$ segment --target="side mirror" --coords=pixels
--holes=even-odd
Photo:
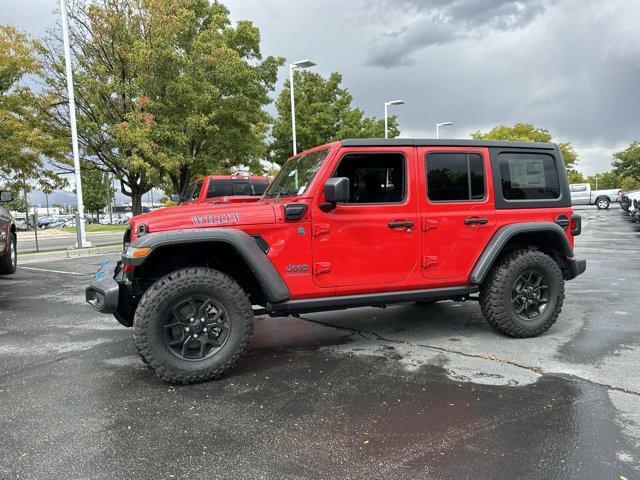
[[[176,194],[173,194],[169,197],[171,201],[177,203],[181,203],[182,199],[180,195]]]
[[[3,190],[1,191],[0,192],[0,202],[9,202],[13,200],[13,192],[9,190]]]
[[[349,179],[346,177],[337,177],[335,178],[331,178],[327,180],[324,186],[324,193],[325,201],[329,204],[334,205],[338,203],[345,203],[349,201],[350,197],[350,190]]]

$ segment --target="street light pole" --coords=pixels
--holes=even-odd
[[[384,106],[385,106],[384,120],[385,128],[385,139],[389,138],[388,137],[388,107],[390,106],[403,105],[406,103],[402,100],[395,100],[393,101],[385,102]]]
[[[78,214],[76,223],[77,235],[77,248],[83,248],[92,245],[86,239],[82,190],[78,143],[77,135],[75,102],[74,91],[68,28],[67,19],[66,0],[60,0],[61,10],[61,19],[66,72],[66,76],[68,95],[69,116],[71,129],[73,157],[78,208]]]
[[[297,136],[296,127],[295,104],[294,77],[294,71],[299,68],[304,69],[312,67],[318,64],[308,59],[295,62],[289,65],[290,73],[290,82],[291,112],[292,132],[293,154],[294,156],[297,155]]]
[[[436,139],[439,139],[439,131],[440,127],[453,125],[453,122],[443,122],[441,123],[437,123],[436,126]]]

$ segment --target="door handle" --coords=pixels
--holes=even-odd
[[[484,225],[488,223],[490,221],[486,218],[470,217],[471,218],[466,218],[464,221],[465,225]]]
[[[388,227],[394,229],[406,228],[406,229],[414,227],[414,223],[410,221],[393,221],[389,223],[388,222]]]

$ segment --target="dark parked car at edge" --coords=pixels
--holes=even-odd
[[[16,228],[14,220],[9,211],[0,204],[0,275],[12,274],[15,273],[17,265],[17,245]],[[8,202],[12,200],[13,196],[11,191],[0,191],[0,202]]]

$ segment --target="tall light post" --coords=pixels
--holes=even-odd
[[[388,108],[391,106],[403,105],[406,103],[402,100],[395,100],[393,101],[385,102],[385,112],[384,116],[385,124],[385,139],[389,138],[388,137]]]
[[[297,155],[297,137],[296,128],[295,105],[294,78],[294,71],[297,69],[304,69],[312,67],[317,65],[316,63],[310,60],[306,59],[306,60],[297,61],[289,65],[290,71],[290,84],[291,106],[292,137],[293,139],[293,156]]]
[[[76,121],[75,101],[73,83],[70,49],[67,19],[66,0],[60,0],[61,10],[61,19],[63,39],[63,44],[65,60],[68,97],[69,116],[71,129],[72,143],[77,200],[78,205],[77,208],[76,227],[77,231],[77,247],[82,248],[92,246],[86,239],[84,216],[84,211],[81,178],[79,155]]]
[[[453,122],[443,122],[441,123],[437,123],[436,126],[436,139],[439,139],[439,131],[440,127],[453,125]]]
[[[598,190],[598,178],[602,175],[600,174],[596,174],[595,177],[596,187],[595,185],[595,190]]]

